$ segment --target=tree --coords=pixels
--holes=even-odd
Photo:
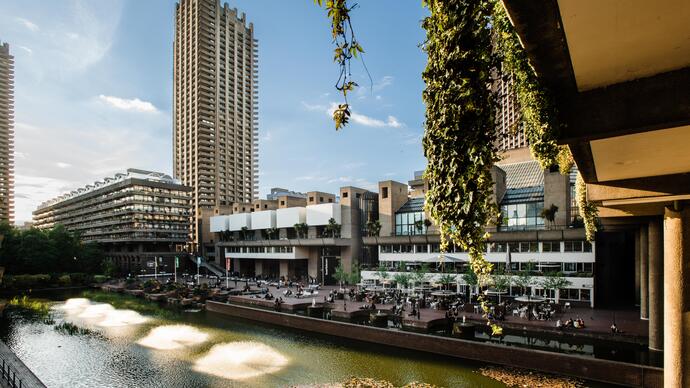
[[[266,237],[268,240],[277,239],[278,235],[279,235],[279,231],[278,229],[274,227],[275,228],[270,228],[265,230],[264,232]]]
[[[418,220],[414,222],[414,226],[417,233],[418,234],[422,234],[424,230],[424,221],[422,220]]]
[[[240,233],[242,240],[247,240],[249,236],[249,228],[245,226],[243,226],[240,231]]]
[[[382,284],[383,284],[384,281],[388,279],[390,275],[386,269],[385,267],[380,267],[378,271],[377,270],[377,275]]]
[[[299,239],[300,238],[306,238],[308,231],[308,225],[305,223],[296,223],[294,226],[295,231]]]
[[[498,298],[499,304],[501,301],[501,293],[506,292],[509,288],[512,282],[512,276],[508,275],[502,270],[496,270],[492,276],[492,284],[494,289],[498,294]]]
[[[393,278],[396,284],[403,288],[408,288],[411,279],[411,275],[407,273],[396,273]]]
[[[471,290],[478,286],[478,278],[476,274],[471,268],[472,267],[468,267],[466,271],[462,276],[464,283],[468,285]]]
[[[430,269],[428,264],[424,263],[418,268],[415,271],[412,275],[413,280],[415,285],[418,284],[421,286],[426,280],[427,282],[427,273],[428,273]]]
[[[341,262],[335,269],[333,276],[334,279],[339,282],[340,287],[342,288],[343,284],[347,284],[348,280],[348,275],[343,266]]]
[[[449,285],[456,282],[457,280],[456,276],[452,274],[449,274],[445,273],[441,275],[439,279],[439,283],[443,286],[443,289],[449,289]]]
[[[330,218],[327,225],[325,226],[327,236],[335,238],[340,237],[341,225],[337,223],[335,219],[334,218]]]
[[[530,262],[524,264],[522,270],[518,272],[516,276],[512,279],[515,286],[520,288],[523,294],[525,294],[527,289],[532,286],[534,282],[532,273],[534,269],[534,262],[530,261]]]
[[[381,225],[379,220],[369,220],[367,223],[367,230],[369,237],[377,237],[380,235]]]
[[[550,207],[542,209],[540,216],[542,218],[547,222],[547,225],[551,225],[553,227],[555,221],[555,217],[557,212],[559,208],[555,204],[551,204]]]
[[[555,295],[555,302],[558,303],[559,301],[559,290],[566,288],[572,284],[569,280],[568,281],[561,271],[558,272],[553,272],[545,274],[543,281],[542,279],[541,285],[544,289],[553,290]]]

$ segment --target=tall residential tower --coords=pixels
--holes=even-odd
[[[258,197],[258,45],[251,22],[247,25],[245,15],[216,0],[181,0],[176,6],[176,27],[174,47],[174,176],[193,189],[193,218],[191,236],[195,251],[212,255],[212,236],[208,231],[208,219],[213,215],[231,208],[233,203],[247,203]]]
[[[0,42],[0,221],[14,222],[14,128],[14,59],[9,50],[9,44]]]

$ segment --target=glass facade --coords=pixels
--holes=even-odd
[[[396,213],[395,218],[395,228],[396,226],[395,235],[413,235],[426,234],[427,227],[424,224],[425,216],[423,211],[418,212]]]
[[[504,218],[502,228],[500,229],[509,230],[539,229],[544,227],[544,220],[540,215],[543,209],[543,202],[530,202],[524,203],[501,205],[501,211]]]

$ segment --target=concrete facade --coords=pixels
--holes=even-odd
[[[67,230],[80,233],[82,240],[100,243],[106,253],[106,257],[123,270],[136,275],[143,271],[154,272],[153,266],[149,267],[149,263],[156,258],[163,257],[168,270],[173,270],[173,258],[187,245],[190,228],[189,222],[191,209],[191,188],[183,185],[165,174],[129,168],[126,173],[122,173],[76,190],[42,204],[33,212],[34,227],[44,229],[51,228],[59,224],[64,226]]]
[[[175,16],[174,63],[174,176],[193,189],[193,216],[191,236],[194,251],[212,253],[211,237],[200,231],[209,223],[202,218],[225,212],[234,203],[250,203],[258,193],[258,43],[254,37],[253,24],[246,24],[246,17],[227,5],[221,6],[218,0],[182,0],[176,5]]]
[[[0,42],[0,221],[6,221],[11,224],[14,223],[14,58],[10,52],[9,44]]]

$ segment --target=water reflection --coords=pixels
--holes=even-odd
[[[252,378],[267,374],[273,374],[279,371],[288,364],[288,359],[271,347],[262,343],[246,341],[247,342],[236,342],[216,345],[212,347],[208,354],[196,361],[193,367],[195,371],[211,374],[220,377],[233,380],[240,380]]]
[[[173,350],[200,344],[208,340],[209,335],[192,326],[186,325],[164,325],[152,329],[147,336],[136,342],[140,345],[159,350]]]

